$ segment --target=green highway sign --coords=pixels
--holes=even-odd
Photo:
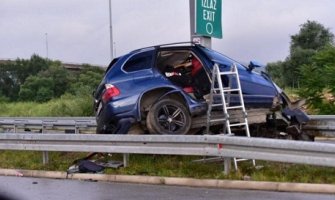
[[[196,21],[195,32],[196,34],[205,36],[218,38],[222,38],[222,27],[221,23],[222,9],[222,0],[196,0]]]

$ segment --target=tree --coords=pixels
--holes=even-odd
[[[299,47],[298,47],[293,51],[291,52],[290,56],[286,60],[286,61],[283,66],[284,66],[285,83],[289,86],[293,87],[294,88],[298,88],[300,87],[301,73],[301,68],[305,65],[307,65],[311,63],[311,59],[316,52],[316,50],[310,49],[303,49]]]
[[[292,78],[288,84],[294,87],[300,86],[301,76],[301,71],[305,65],[311,65],[311,58],[320,50],[327,45],[333,44],[334,34],[330,32],[329,28],[326,28],[321,24],[315,21],[309,21],[309,19],[306,23],[302,24],[299,33],[291,36],[290,55],[287,60],[289,66],[290,66],[288,70],[293,77]]]
[[[5,63],[0,64],[0,90],[3,96],[7,97],[12,101],[18,100],[19,96],[20,87],[25,81],[29,76],[34,76],[42,70],[47,69],[51,62],[44,59],[35,54],[31,56],[30,60],[18,59],[14,61],[8,61]]]
[[[330,32],[329,28],[326,28],[321,24],[315,21],[310,21],[308,20],[307,22],[301,25],[301,28],[298,34],[294,35],[291,36],[291,44],[290,48],[291,52],[296,50],[297,48],[304,49],[320,50],[321,49],[325,46],[329,44],[333,44],[334,34]]]
[[[307,99],[311,107],[318,110],[322,114],[333,114],[335,111],[335,55],[335,47],[331,45],[328,45],[322,49],[315,54],[312,58],[312,62],[308,65],[304,65],[301,71],[302,79],[302,87],[299,93],[301,96]]]
[[[21,83],[22,85],[20,74],[21,74],[21,70],[19,64],[18,66],[16,62],[7,61],[9,62],[0,64],[0,89],[2,94],[7,97],[11,100],[17,100],[20,87]]]
[[[54,85],[53,87],[54,82],[53,82],[52,78],[47,77],[31,76],[30,76],[21,87],[19,94],[20,98],[20,100],[25,101],[31,101],[44,102],[49,100],[53,98],[54,96],[53,89]]]
[[[0,101],[15,101],[19,100],[24,101],[36,101],[41,102],[50,100],[50,99],[59,97],[67,92],[74,94],[85,93],[85,95],[91,95],[91,93],[100,82],[104,71],[101,67],[95,67],[88,65],[83,65],[83,70],[79,72],[70,72],[64,68],[61,62],[48,60],[42,58],[34,54],[29,60],[19,59],[12,61],[8,61],[4,63],[0,63]]]
[[[282,76],[284,67],[284,62],[280,61],[277,62],[272,63],[268,63],[266,69],[265,69],[267,74],[268,73],[272,78],[275,83],[280,86],[283,87],[285,86],[284,82],[284,77]]]
[[[276,69],[276,71],[282,71],[281,75],[277,74],[272,75],[274,79],[279,79],[283,81],[283,86],[294,87],[299,87],[301,84],[301,72],[305,66],[309,66],[312,62],[311,58],[320,50],[326,46],[334,43],[334,34],[330,32],[329,28],[326,28],[321,24],[315,21],[309,21],[309,19],[306,23],[302,24],[299,33],[291,36],[290,55],[279,65],[275,65],[281,69]],[[274,65],[270,63],[267,67],[271,67],[270,71],[274,72]]]
[[[3,95],[1,89],[0,91],[0,102],[5,102],[9,101],[8,97],[7,97]]]
[[[56,62],[51,65],[50,65],[48,69],[45,70],[40,72],[38,75],[40,77],[48,77],[53,81],[51,90],[53,91],[54,97],[58,97],[64,94],[65,92],[68,88],[70,84],[71,74],[64,68],[60,62]]]
[[[94,67],[87,65],[85,65],[83,70],[80,74],[72,83],[68,91],[69,92],[72,94],[86,93],[90,95],[96,88],[99,84],[103,75],[104,71],[102,68],[98,67]]]
[[[53,98],[54,94],[52,90],[49,89],[51,88],[45,87],[40,87],[36,93],[35,101],[40,102],[45,102],[51,100]]]
[[[62,67],[61,62],[53,62],[45,71],[41,71],[37,74],[33,76],[29,76],[21,87],[19,95],[21,100],[25,100],[42,102],[47,101],[53,98],[58,97],[64,94],[67,89],[70,83],[69,78],[70,80],[70,75],[68,71]]]

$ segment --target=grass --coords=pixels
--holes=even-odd
[[[82,157],[86,154],[83,153],[75,153],[53,152],[49,152],[49,160],[50,160],[49,164],[45,165],[42,162],[42,152],[24,151],[6,151],[0,151],[0,168],[16,169],[20,169],[41,170],[54,170],[65,171],[71,164],[75,159]]]
[[[61,97],[62,98],[54,99],[46,103],[28,102],[14,102],[10,103],[4,102],[0,102],[0,116],[15,117],[41,117],[45,116],[46,117],[50,116],[54,117],[61,116],[88,116],[93,114],[92,103],[92,99],[89,95],[85,96],[86,95],[80,96],[73,96],[68,94]]]
[[[288,182],[312,183],[324,183],[335,184],[335,168],[325,167],[320,167],[307,165],[295,164],[289,164],[269,162],[261,162],[264,167],[260,170],[252,170],[252,180],[263,181]]]

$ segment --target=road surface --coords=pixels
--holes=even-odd
[[[335,195],[297,193],[275,192],[244,190],[221,189],[199,188],[169,186],[155,185],[133,184],[121,183],[101,182],[70,180],[18,177],[12,177],[0,176],[0,195],[11,196],[13,200],[63,200],[67,199],[72,200],[108,200],[112,199],[119,200],[172,200],[176,199],[181,200],[203,200],[207,199],[214,200],[267,200],[277,200],[335,200]],[[0,197],[0,200],[5,200],[5,199]]]

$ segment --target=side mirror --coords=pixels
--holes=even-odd
[[[259,63],[255,61],[250,61],[249,65],[248,66],[249,71],[251,71],[256,68],[264,67],[264,65]]]

